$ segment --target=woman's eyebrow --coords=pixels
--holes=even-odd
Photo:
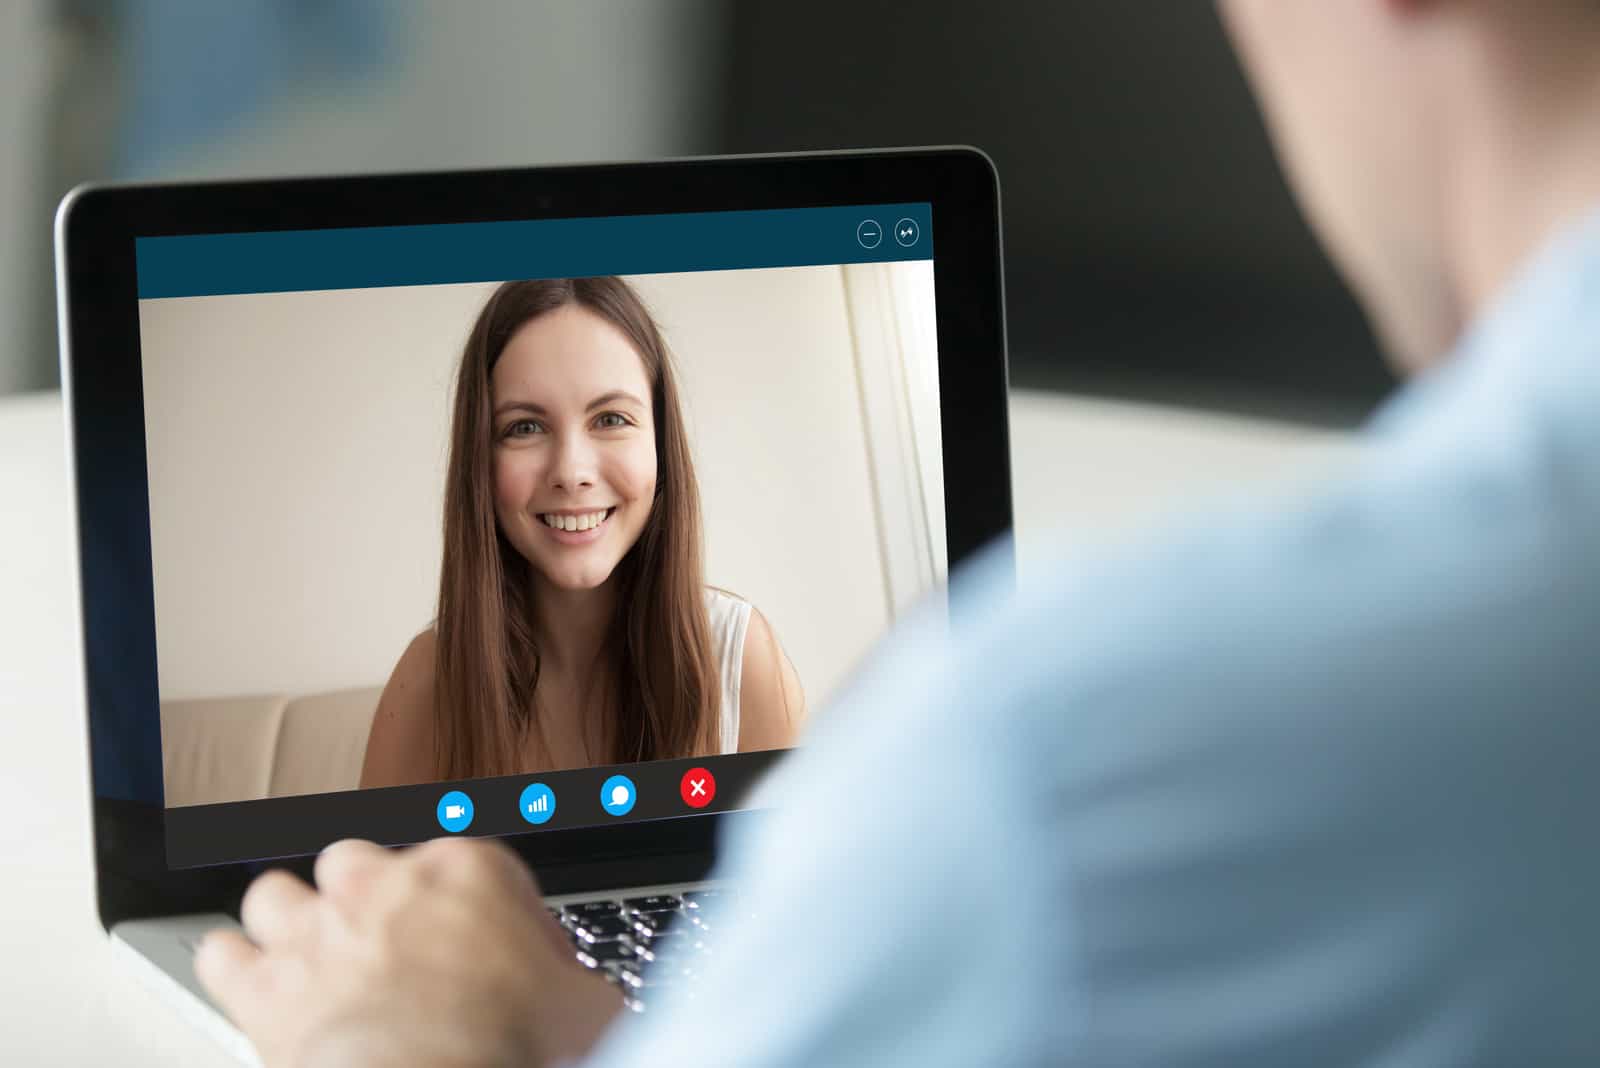
[[[592,411],[597,408],[622,400],[629,401],[641,408],[645,407],[644,402],[632,394],[624,390],[612,390],[597,397],[589,403],[587,410]]]
[[[597,397],[590,402],[586,410],[590,411],[621,400],[629,401],[641,408],[645,407],[644,402],[630,392],[623,390],[611,390]],[[495,407],[494,414],[497,418],[510,412],[521,411],[542,417],[549,415],[545,408],[529,401],[514,401],[505,402]]]
[[[523,411],[540,416],[547,415],[546,409],[539,405],[524,401],[507,401],[497,406],[494,411],[495,418],[513,411]]]

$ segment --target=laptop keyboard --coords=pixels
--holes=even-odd
[[[668,987],[682,987],[689,996],[710,952],[717,919],[730,902],[731,892],[725,889],[706,889],[632,897],[601,897],[571,902],[549,909],[566,930],[579,963],[601,972],[622,990],[627,1008],[643,1012],[655,993]]]

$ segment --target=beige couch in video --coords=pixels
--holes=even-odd
[[[375,687],[291,697],[281,695],[173,701],[162,704],[162,755],[168,807],[354,789],[358,786],[367,738],[382,688]]]

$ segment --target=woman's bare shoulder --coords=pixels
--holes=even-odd
[[[393,785],[429,781],[434,773],[433,706],[436,636],[431,626],[412,639],[399,658],[380,696],[369,734],[361,779],[361,787]]]
[[[748,751],[789,747],[793,744],[806,715],[804,692],[797,673],[766,617],[752,603],[745,638],[741,669],[740,698],[739,751]]]
[[[401,655],[385,688],[386,695],[391,689],[408,693],[420,689],[425,690],[430,698],[435,669],[436,631],[432,625],[413,638]]]

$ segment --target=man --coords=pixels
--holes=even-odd
[[[570,964],[525,872],[500,849],[451,840],[393,855],[357,842],[332,847],[319,861],[317,893],[286,876],[263,876],[243,905],[248,933],[208,938],[195,966],[272,1064],[707,1064],[1479,1065],[1599,1063],[1600,858],[1590,826],[1600,810],[1600,654],[1600,137],[1600,3],[1580,0],[1225,0],[1223,7],[1299,196],[1400,366],[1418,377],[1375,421],[1353,469],[1292,501],[1228,508],[1113,557],[1075,566],[1011,601],[987,593],[982,564],[962,581],[968,602],[950,636],[925,619],[898,635],[804,748],[762,788],[775,815],[759,837],[732,842],[726,867],[757,914],[729,934],[696,996],[606,1028],[616,1006],[605,986]]]

